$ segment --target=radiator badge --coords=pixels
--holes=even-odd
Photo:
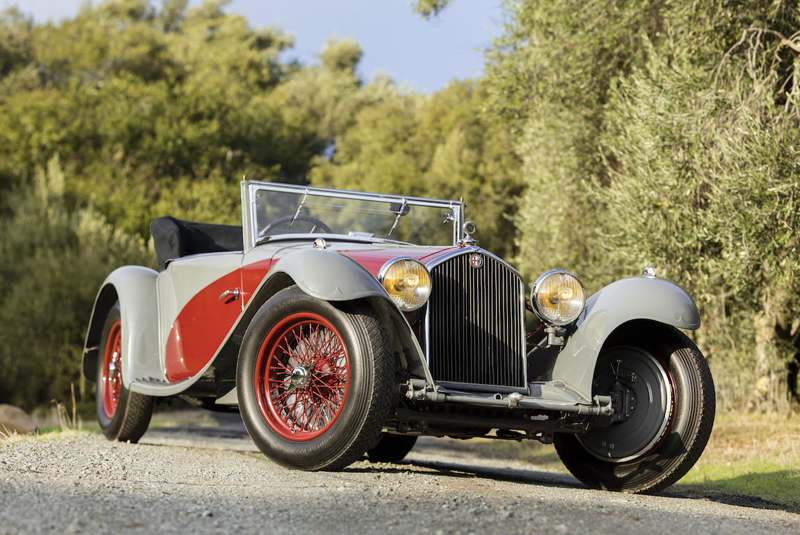
[[[473,268],[478,269],[482,267],[484,262],[483,257],[479,254],[475,253],[470,256],[469,260],[470,264]]]

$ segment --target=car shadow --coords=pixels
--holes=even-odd
[[[489,480],[534,484],[555,487],[582,489],[586,487],[570,474],[539,470],[533,465],[524,468],[496,466],[504,460],[513,461],[515,459],[496,455],[496,451],[483,453],[479,449],[460,442],[423,437],[407,459],[396,463],[355,464],[343,470],[347,472],[395,473],[418,472],[453,478],[481,478]],[[219,440],[221,448],[235,450],[239,449],[238,443],[245,441],[250,445],[250,439],[238,413],[211,413],[216,426],[193,425],[189,424],[160,426],[150,430],[142,442],[148,443],[148,438],[167,437],[184,435]],[[759,497],[731,494],[704,486],[678,483],[655,495],[668,498],[699,500],[755,509],[784,511],[795,514],[800,513],[800,507],[773,502]],[[768,474],[750,474],[716,482],[721,490],[728,486],[741,486],[742,481],[757,479],[767,487],[796,480],[796,472],[784,471]],[[480,466],[481,460],[492,458],[492,466]],[[244,453],[255,453],[254,445]],[[444,458],[435,460],[428,458],[434,455]]]
[[[676,484],[654,495],[669,498],[678,498],[709,501],[724,504],[766,510],[778,510],[796,514],[800,512],[800,507],[772,501],[756,496],[741,495],[724,492],[725,488],[755,487],[754,481],[758,481],[765,488],[791,485],[800,486],[796,471],[782,471],[767,474],[761,473],[749,474],[715,482],[718,489],[711,489],[707,486],[684,484]],[[421,439],[423,450],[443,454],[449,457],[458,456],[464,459],[464,464],[457,459],[455,462],[472,470],[483,477],[491,477],[491,473],[499,470],[495,468],[479,469],[470,465],[470,459],[480,458],[490,455],[495,459],[515,460],[513,457],[504,456],[497,450],[488,450],[482,453],[480,445],[472,446],[469,442],[432,439]],[[534,462],[531,470],[523,469],[509,469],[515,481],[573,488],[588,488],[569,474],[537,470]],[[553,451],[553,456],[557,461],[557,454]],[[482,475],[487,469],[490,475]]]
[[[456,462],[430,461],[413,459],[394,463],[379,463],[365,468],[352,466],[343,471],[362,472],[406,473],[416,468],[422,469],[426,472],[433,470],[440,476],[458,478],[480,478],[490,480],[541,485],[551,487],[581,489],[589,489],[571,475],[542,471],[511,468],[483,467]],[[755,509],[782,511],[795,514],[800,513],[800,507],[773,502],[759,497],[730,494],[692,485],[679,484],[653,495],[665,498],[697,500]]]
[[[532,470],[525,470],[513,468],[484,467],[450,461],[433,461],[413,459],[393,463],[372,465],[368,468],[354,467],[346,468],[345,471],[355,471],[368,472],[383,471],[395,473],[403,473],[415,468],[423,469],[428,473],[434,471],[435,475],[456,478],[480,478],[490,480],[523,483],[532,483],[547,486],[558,487],[579,488],[583,487],[576,479],[569,475]]]

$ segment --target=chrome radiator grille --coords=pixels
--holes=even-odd
[[[524,354],[525,350],[524,329],[524,286],[518,275],[506,265],[488,255],[478,252],[484,264],[478,269],[470,265],[471,251],[449,259],[431,269],[432,293],[429,303],[427,325],[427,349],[429,366],[433,377],[437,382],[447,382],[520,388],[525,386]]]

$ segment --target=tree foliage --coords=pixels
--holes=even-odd
[[[456,83],[430,98],[401,90],[384,77],[364,85],[355,73],[363,51],[353,39],[328,40],[311,66],[291,61],[291,38],[275,28],[252,28],[242,16],[225,12],[225,1],[210,1],[191,9],[185,0],[117,0],[85,5],[75,17],[56,24],[35,24],[15,9],[0,14],[0,230],[4,235],[0,265],[0,368],[0,401],[10,400],[26,407],[68,397],[70,382],[78,383],[82,343],[95,292],[112,268],[127,263],[150,265],[155,260],[146,247],[151,219],[167,214],[191,220],[225,223],[241,222],[238,183],[244,175],[257,180],[321,184],[436,197],[465,197],[480,226],[484,244],[503,252],[513,249],[513,220],[520,183],[515,172],[519,165],[504,127],[482,111],[485,92],[480,83]]]
[[[47,403],[53,399],[64,401],[72,383],[80,386],[79,372],[87,319],[99,285],[112,269],[123,263],[150,265],[152,255],[142,242],[115,228],[91,205],[70,210],[66,200],[66,178],[57,157],[53,157],[44,168],[36,168],[32,182],[11,192],[7,198],[12,211],[8,217],[0,219],[0,285],[0,360],[0,399],[31,408],[37,403]]]
[[[523,177],[529,190],[517,220],[521,266],[528,274],[558,266],[572,266],[592,290],[653,263],[662,274],[683,284],[698,301],[705,326],[696,334],[716,373],[721,403],[726,408],[786,408],[790,397],[797,399],[797,372],[800,330],[800,288],[798,284],[798,172],[797,47],[798,10],[794,2],[750,1],[714,3],[600,0],[587,2],[560,0],[549,2],[508,2],[509,23],[488,56],[492,105],[516,131],[517,151],[524,156]]]
[[[313,185],[440,198],[464,198],[468,205],[467,216],[476,221],[479,230],[476,236],[483,246],[501,255],[512,255],[514,250],[514,218],[522,185],[518,175],[519,163],[507,131],[494,117],[483,112],[486,93],[479,82],[453,82],[436,94],[428,96],[400,91],[383,78],[366,85],[360,95],[352,126],[338,136],[332,158],[317,157],[309,177]]]
[[[359,89],[355,68],[362,52],[353,41],[329,42],[318,65],[304,68],[279,56],[291,46],[291,39],[274,28],[252,29],[243,17],[223,12],[224,1],[210,1],[188,10],[186,0],[166,0],[159,9],[148,0],[116,0],[82,8],[75,18],[57,24],[35,24],[13,8],[0,16],[0,226],[3,232],[1,277],[3,325],[0,329],[0,397],[28,407],[68,396],[70,382],[77,381],[83,337],[95,294],[105,276],[118,264],[152,264],[152,254],[144,254],[151,220],[165,214],[196,220],[235,223],[242,219],[237,184],[244,174],[257,179],[304,183],[312,158],[330,145],[337,130],[346,124],[347,106],[339,104]]]
[[[443,9],[449,4],[451,0],[417,0],[412,10],[426,18],[434,17],[440,14]]]
[[[0,187],[8,188],[29,180],[36,166],[59,153],[64,171],[75,178],[68,183],[70,198],[93,197],[99,210],[127,231],[145,236],[155,209],[166,205],[182,208],[179,191],[207,192],[222,184],[233,185],[245,174],[267,180],[304,182],[311,158],[331,141],[330,121],[322,120],[357,82],[353,70],[361,52],[353,42],[332,43],[323,67],[327,76],[314,76],[293,63],[283,63],[278,56],[291,45],[291,39],[274,28],[252,29],[242,16],[223,13],[222,2],[209,2],[187,11],[184,1],[169,1],[158,11],[148,0],[119,0],[81,11],[76,18],[57,25],[34,25],[14,12],[7,13],[2,23],[0,51],[6,74],[0,87]],[[175,215],[220,220],[238,219],[234,204],[224,203],[210,213],[182,212]]]

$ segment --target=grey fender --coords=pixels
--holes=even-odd
[[[401,312],[387,294],[375,277],[359,264],[350,258],[333,251],[314,249],[301,249],[288,254],[279,260],[273,268],[273,274],[282,273],[287,275],[306,293],[316,298],[331,301],[346,301],[369,298],[380,315],[395,343],[395,350],[400,354],[404,366],[413,375],[424,377],[433,383],[422,351],[411,328]]]
[[[344,301],[370,297],[388,297],[376,278],[354,260],[333,251],[316,249],[301,249],[292,252],[281,258],[273,267],[273,273],[285,273],[306,293],[316,298],[328,301]]]
[[[352,259],[333,251],[313,249],[301,249],[289,253],[278,260],[257,289],[254,297],[248,304],[230,338],[231,342],[219,353],[226,362],[214,361],[214,365],[220,368],[235,369],[231,362],[235,363],[238,358],[238,347],[250,322],[260,307],[279,291],[295,284],[304,292],[318,299],[343,302],[364,299],[371,304],[388,330],[393,343],[393,349],[399,356],[404,367],[413,375],[426,378],[429,382],[433,382],[422,351],[410,326],[397,307],[374,276]],[[237,405],[236,388],[217,400],[218,405]]]
[[[690,296],[678,285],[666,279],[635,277],[617,281],[605,287],[590,297],[576,324],[578,328],[570,337],[557,358],[553,370],[552,379],[566,384],[588,402],[592,395],[592,382],[596,361],[605,341],[616,328],[630,321],[640,319],[651,320],[683,329],[693,330],[701,326],[697,308]]]
[[[84,347],[82,369],[86,378],[92,381],[96,380],[97,359],[101,357],[100,339],[107,314],[116,301],[120,301],[121,326],[123,354],[122,369],[123,384],[129,389],[133,379],[141,378],[165,380],[160,364],[158,344],[158,306],[156,281],[158,274],[154,270],[139,266],[124,266],[113,271],[105,280],[95,301]]]

